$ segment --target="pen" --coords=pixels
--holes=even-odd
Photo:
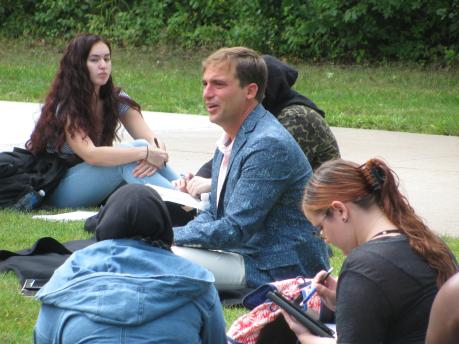
[[[155,136],[154,141],[154,142],[157,148],[160,148],[159,143],[157,138]],[[166,166],[166,162],[164,162],[164,166]]]
[[[303,301],[300,303],[303,305],[315,294],[317,290],[316,286],[314,286],[306,296],[303,295]],[[327,272],[327,273],[319,282],[319,284],[323,284],[330,275],[333,270],[333,267],[331,267]],[[303,294],[303,290],[302,289],[302,294]]]
[[[331,268],[328,270],[326,275],[320,280],[319,284],[323,284],[328,278],[333,270],[333,267],[329,267]]]

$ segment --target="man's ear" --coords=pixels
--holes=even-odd
[[[253,99],[256,97],[258,90],[258,85],[255,83],[251,83],[246,86],[247,87],[247,91],[246,98],[249,100]]]

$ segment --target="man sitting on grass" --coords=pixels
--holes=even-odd
[[[310,164],[294,139],[272,114],[261,105],[267,78],[267,69],[264,59],[252,50],[242,47],[220,49],[208,57],[203,63],[203,97],[210,121],[224,128],[224,133],[217,143],[217,149],[213,158],[210,209],[201,213],[185,226],[174,228],[174,252],[199,263],[214,273],[218,290],[229,290],[248,287],[253,288],[270,281],[291,278],[299,275],[312,276],[320,270],[328,267],[327,249],[323,241],[314,236],[314,228],[306,219],[301,210],[301,201],[304,187],[312,172]]]

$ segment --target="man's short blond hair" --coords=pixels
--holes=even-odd
[[[232,47],[228,48],[222,48],[213,53],[202,62],[202,70],[205,71],[208,66],[227,63],[235,69],[235,76],[239,81],[241,88],[251,83],[257,84],[258,88],[256,98],[259,103],[261,103],[264,97],[267,80],[267,67],[265,61],[258,53],[251,49],[244,47]]]

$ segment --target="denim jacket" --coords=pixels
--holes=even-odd
[[[300,275],[312,277],[320,270],[328,267],[328,256],[326,246],[323,241],[314,236],[315,229],[303,214],[301,205],[304,188],[312,173],[311,167],[302,151],[291,135],[262,105],[258,105],[249,115],[240,128],[234,141],[225,181],[217,205],[216,198],[217,181],[223,154],[217,149],[214,155],[212,169],[212,182],[210,200],[210,209],[201,213],[185,226],[174,228],[175,245],[190,246],[234,252],[243,256],[245,264],[246,280],[249,287],[255,287],[271,281],[292,278]]]
[[[126,239],[102,241],[74,253],[54,274],[48,283],[37,293],[36,298],[43,303],[34,331],[35,343],[217,343],[226,343],[225,323],[218,295],[213,285],[214,278],[211,273],[197,265],[173,254],[169,251],[154,247],[142,241]]]

